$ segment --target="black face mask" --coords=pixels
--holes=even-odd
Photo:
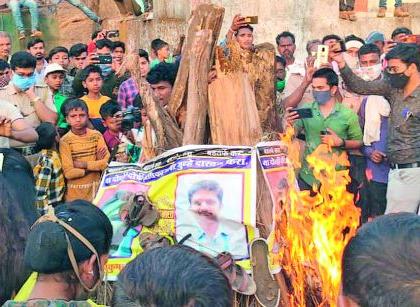
[[[390,73],[386,71],[385,74],[385,80],[394,88],[401,89],[405,87],[409,80],[409,77],[404,74],[404,72],[401,73],[391,74]]]

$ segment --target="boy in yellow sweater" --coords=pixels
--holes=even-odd
[[[96,194],[100,179],[101,173],[107,166],[110,155],[108,151],[107,146],[100,132],[87,128],[88,120],[88,108],[85,102],[79,99],[73,99],[66,102],[63,108],[64,113],[67,122],[70,126],[71,130],[60,139],[60,155],[65,178],[67,179],[67,188],[65,196],[65,201],[71,201],[77,199],[83,199],[88,201],[92,201]]]
[[[93,128],[103,133],[105,132],[105,127],[103,126],[101,116],[99,111],[102,105],[106,102],[110,100],[110,98],[101,94],[101,90],[103,85],[103,78],[102,71],[100,67],[95,65],[90,65],[83,69],[81,74],[81,78],[83,86],[87,94],[79,99],[83,100],[87,104],[89,111],[89,119],[93,126]]]

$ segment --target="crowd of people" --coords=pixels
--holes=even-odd
[[[74,301],[91,306],[96,304],[85,300],[85,294],[97,288],[103,276],[112,236],[112,225],[102,211],[91,204],[97,191],[101,175],[112,159],[122,162],[143,162],[141,156],[128,154],[142,147],[144,124],[149,120],[141,102],[142,90],[135,75],[149,86],[155,100],[164,108],[169,102],[182,55],[171,53],[169,44],[158,38],[134,54],[138,67],[127,69],[127,54],[124,42],[110,39],[106,30],[96,31],[89,42],[76,44],[70,47],[56,46],[47,51],[45,42],[40,38],[36,27],[26,49],[12,53],[11,36],[5,32],[0,32],[0,187],[0,256],[0,300],[2,304],[17,293],[13,301],[6,302],[4,306],[29,306],[37,302],[47,302],[45,306],[63,306]],[[299,188],[315,194],[319,185],[305,159],[321,144],[328,144],[336,154],[346,152],[349,158],[351,182],[348,188],[362,212],[362,223],[366,223],[347,247],[343,259],[343,306],[388,306],[414,306],[419,300],[419,257],[420,151],[420,54],[418,45],[406,42],[412,34],[408,27],[394,29],[389,40],[379,31],[372,32],[366,39],[352,35],[342,38],[334,33],[308,41],[306,46],[307,58],[299,59],[296,55],[296,41],[293,33],[285,31],[275,37],[278,54],[275,60],[276,109],[283,118],[278,131],[292,127],[303,151],[301,169],[297,170]],[[112,306],[231,306],[233,294],[228,279],[214,260],[186,246],[177,245],[153,249],[134,259],[121,273],[115,286]],[[244,52],[254,52],[254,28],[241,17],[236,15],[225,39],[235,41]],[[323,63],[319,54],[326,50],[328,57]]]

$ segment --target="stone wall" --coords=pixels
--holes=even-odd
[[[334,33],[344,36],[352,33],[365,37],[373,30],[382,30],[388,37],[395,27],[403,25],[412,28],[415,33],[420,33],[420,17],[418,11],[420,3],[411,3],[418,0],[410,0],[410,5],[414,18],[397,18],[389,17],[380,19],[376,18],[374,10],[358,13],[359,20],[355,23],[338,19],[338,0],[284,0],[280,1],[270,0],[154,0],[153,20],[144,21],[141,17],[131,18],[125,18],[116,2],[112,0],[87,0],[87,5],[99,13],[105,20],[103,26],[108,29],[120,29],[121,39],[126,41],[128,48],[134,50],[141,48],[149,49],[151,40],[159,37],[169,42],[172,46],[176,46],[180,36],[185,32],[189,15],[192,9],[201,3],[213,3],[225,7],[225,18],[222,30],[222,35],[227,32],[234,15],[238,13],[245,15],[258,15],[260,24],[255,26],[256,43],[268,42],[275,43],[275,36],[280,32],[288,30],[296,34],[299,55],[303,57],[306,42],[310,39],[319,38],[330,33]],[[77,42],[87,42],[95,28],[94,23],[88,20],[80,10],[63,1],[56,6],[41,9],[41,15],[43,19],[42,26],[45,33],[48,46],[63,45],[68,47]],[[7,15],[11,13],[2,12]]]

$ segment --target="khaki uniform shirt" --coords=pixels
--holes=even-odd
[[[12,122],[18,119],[24,118],[17,108],[8,102],[6,101],[0,101],[0,106],[1,104],[0,111],[0,115],[5,117],[11,120]],[[9,138],[0,136],[0,148],[9,148]]]
[[[30,100],[24,92],[18,92],[12,83],[8,83],[10,84],[5,87],[0,89],[0,109],[4,101],[8,102],[14,105],[20,112],[25,120],[34,128],[38,127],[41,122],[38,116],[35,111],[34,107]],[[48,86],[35,85],[35,93],[37,97],[40,97],[42,102],[50,109],[55,112],[57,112],[52,99],[48,93]],[[18,147],[27,146],[27,144],[13,140],[10,140],[10,147]]]

